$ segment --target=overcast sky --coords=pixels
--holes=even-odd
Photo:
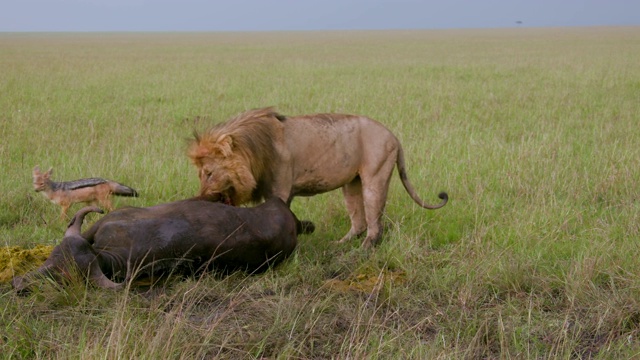
[[[320,0],[90,0],[0,0],[0,32],[45,31],[232,31],[383,29],[495,28],[521,26],[532,27],[640,25],[640,0]]]

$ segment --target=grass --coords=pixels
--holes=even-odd
[[[340,191],[294,201],[293,209],[300,218],[314,220],[317,233],[301,237],[295,254],[279,267],[257,277],[240,274],[181,279],[147,289],[107,292],[79,282],[65,287],[47,283],[28,297],[17,297],[7,284],[0,286],[0,353],[3,358],[486,358],[632,358],[640,355],[640,186],[640,128],[637,123],[640,106],[640,28],[594,28],[273,33],[59,34],[0,34],[0,225],[0,240],[4,246],[52,245],[61,239],[64,224],[56,220],[60,210],[31,190],[31,168],[53,166],[56,180],[96,176],[111,178],[136,188],[143,196],[116,200],[118,205],[146,206],[193,196],[199,187],[195,171],[184,152],[193,129],[200,130],[250,108],[274,105],[283,113],[344,112],[367,115],[386,124],[404,144],[410,178],[423,198],[435,202],[438,191],[448,190],[451,200],[445,208],[430,213],[414,205],[396,178],[392,182],[386,213],[387,231],[383,242],[371,253],[361,250],[357,241],[343,245],[333,244],[350,228]]]

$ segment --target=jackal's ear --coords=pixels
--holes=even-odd
[[[36,175],[40,174],[40,170],[39,165],[36,165],[33,169],[33,174]]]
[[[53,172],[53,168],[51,166],[45,173],[46,176],[50,176]]]

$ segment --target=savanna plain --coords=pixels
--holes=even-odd
[[[238,274],[175,278],[122,291],[106,291],[86,284],[81,278],[63,287],[46,281],[27,296],[17,296],[8,283],[0,284],[0,357],[16,359],[92,359],[96,358],[185,359],[511,359],[614,359],[640,357],[640,30],[634,27],[475,30],[230,33],[2,33],[0,41],[0,250],[54,245],[61,240],[66,224],[59,220],[59,208],[32,190],[31,169],[53,167],[56,181],[98,176],[116,180],[139,190],[140,198],[116,198],[116,206],[148,206],[190,197],[199,192],[197,175],[185,152],[194,129],[200,131],[248,109],[274,105],[283,114],[334,112],[363,114],[384,123],[404,145],[409,177],[423,199],[436,204],[438,191],[449,192],[449,205],[432,212],[412,203],[394,172],[385,213],[386,233],[373,252],[362,249],[359,242],[335,243],[350,227],[340,190],[292,202],[297,217],[314,221],[316,233],[300,236],[297,249],[287,261],[261,275]],[[101,216],[94,213],[85,228]]]

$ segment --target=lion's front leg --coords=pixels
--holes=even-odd
[[[289,208],[294,197],[293,189],[294,185],[294,180],[292,176],[292,171],[291,166],[283,166],[275,175],[275,179],[273,182],[273,186],[270,190],[268,197],[278,197],[284,201]],[[308,220],[300,220],[298,223],[298,234],[310,234],[315,231],[315,227],[314,223]]]

